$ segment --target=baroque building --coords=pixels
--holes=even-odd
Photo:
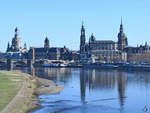
[[[127,56],[128,62],[143,63],[150,63],[149,56],[150,58],[150,47],[146,41],[145,45],[142,45],[138,46],[137,44],[137,47],[129,46],[125,47],[124,50],[127,54]]]
[[[72,60],[72,53],[69,49],[64,46],[63,48],[57,47],[50,47],[50,43],[48,37],[46,37],[44,43],[44,47],[30,47],[30,49],[28,53],[28,58],[31,59],[33,58],[33,50],[34,48],[35,55],[35,59],[42,59],[57,60]]]
[[[128,42],[127,37],[126,37],[124,32],[123,31],[123,26],[122,21],[121,19],[120,32],[118,34],[118,50],[124,51],[123,50],[127,45],[128,47]]]
[[[94,37],[93,33],[89,39],[89,42],[86,42],[85,29],[83,25],[83,23],[81,28],[80,43],[80,57],[81,61],[85,61],[83,60],[90,58],[92,56],[96,57],[94,58],[100,61],[109,62],[117,62],[126,61],[127,59],[126,54],[127,53],[122,50],[128,45],[128,42],[127,37],[126,37],[124,32],[123,31],[123,26],[122,21],[121,19],[120,30],[118,34],[118,41],[116,42],[112,40],[96,40],[95,35]]]
[[[22,46],[22,41],[20,36],[19,35],[19,31],[17,27],[15,29],[15,33],[13,38],[12,39],[11,45],[9,42],[8,42],[5,58],[18,59],[26,59],[28,54],[28,49],[27,51],[26,43],[25,43],[23,48]]]
[[[18,52],[22,53],[23,52],[27,52],[26,43],[24,44],[24,48],[22,48],[22,41],[20,36],[19,35],[19,31],[17,27],[15,29],[15,33],[13,38],[12,39],[11,46],[9,42],[8,43],[6,52],[8,53],[9,52]]]

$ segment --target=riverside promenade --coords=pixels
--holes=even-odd
[[[0,112],[3,113],[24,113],[31,109],[35,107],[35,103],[38,103],[31,100],[34,98],[33,92],[34,93],[35,88],[37,87],[36,80],[31,77],[30,75],[23,73],[22,73],[18,71],[0,71],[0,90],[1,94],[0,99]]]
[[[53,81],[35,77],[25,73],[23,73],[19,71],[0,71],[0,90],[1,94],[0,99],[0,113],[26,113],[33,109],[38,108],[40,107],[38,98],[37,97],[38,95],[43,94],[52,94],[59,93],[65,87],[61,86],[60,86],[54,83]]]

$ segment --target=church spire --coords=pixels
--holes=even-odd
[[[10,45],[8,41],[8,46],[6,47],[10,48]]]
[[[84,53],[86,40],[85,33],[85,29],[82,21],[81,33],[80,38],[80,50],[81,54],[83,51]]]
[[[49,40],[47,36],[46,36],[44,44],[44,48],[48,49],[50,47],[49,42]]]
[[[120,31],[118,34],[118,49],[122,51],[124,48],[124,47],[128,45],[128,40],[126,36],[125,35],[124,30],[123,32],[123,27],[122,18],[121,18]]]
[[[18,32],[18,28],[16,26],[15,31],[16,32]]]
[[[81,33],[81,34],[86,32],[85,31],[83,20],[82,22]]]
[[[121,16],[121,21],[120,28],[120,32],[123,32],[123,26],[122,22],[122,18]]]
[[[122,16],[121,18],[121,26],[122,24]]]
[[[19,32],[19,31],[17,27],[15,29],[15,36],[17,39]]]
[[[7,50],[6,49],[7,53],[10,49],[10,45],[8,41]]]

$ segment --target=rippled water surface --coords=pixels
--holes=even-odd
[[[65,87],[63,91],[58,94],[52,95],[43,95],[39,96],[41,102],[42,108],[34,111],[30,113],[144,113],[145,111],[144,107],[147,106],[146,107],[148,111],[146,112],[150,112],[150,72],[129,72],[113,70],[106,70],[90,69],[56,68],[39,68],[34,70],[34,73],[38,76],[53,80],[57,83],[63,85]]]

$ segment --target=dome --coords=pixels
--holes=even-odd
[[[95,38],[93,34],[92,34],[89,41],[92,42],[96,41],[95,40]]]

